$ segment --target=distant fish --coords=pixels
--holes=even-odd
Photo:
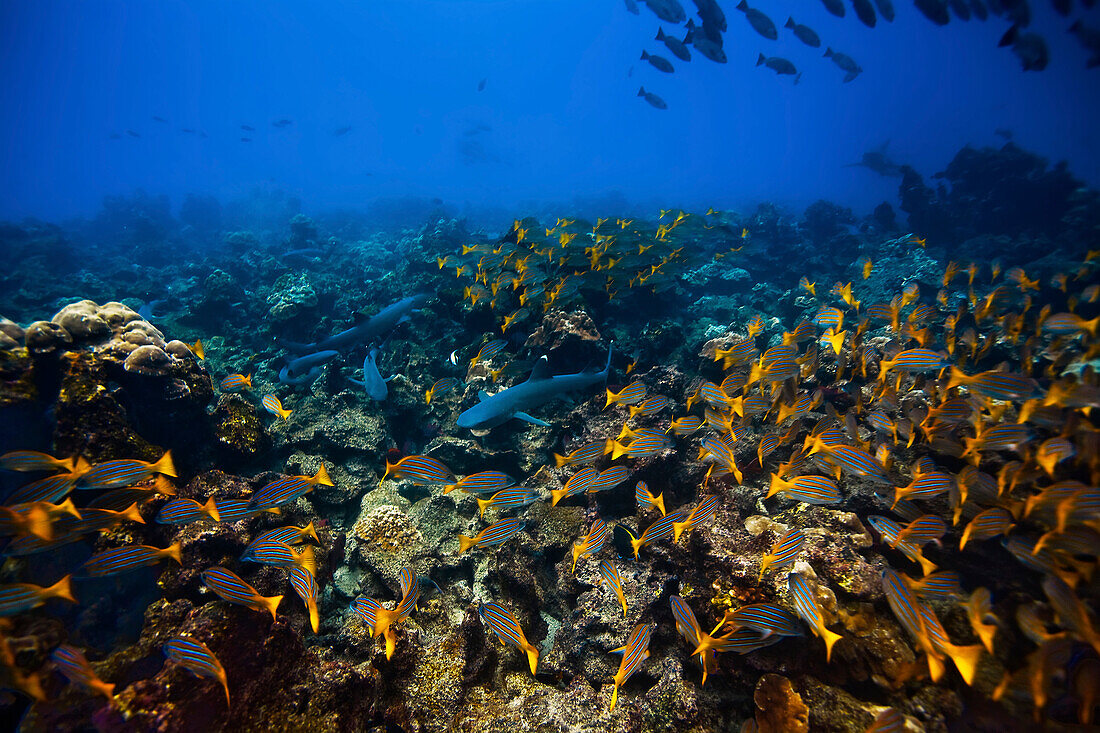
[[[278,128],[285,128],[293,124],[293,120],[286,118],[281,118],[272,122],[272,126]]]
[[[683,61],[690,61],[691,57],[690,52],[684,42],[674,37],[666,35],[660,26],[655,40],[663,42],[672,54]]]
[[[831,59],[840,68],[847,73],[843,80],[846,83],[855,79],[863,70],[851,57],[845,54],[835,51],[831,48],[827,48],[824,56]]]
[[[678,24],[683,22],[686,18],[686,14],[683,8],[677,0],[643,0],[648,8],[661,19],[669,23]]]
[[[656,108],[663,110],[668,108],[667,103],[659,96],[651,92],[647,92],[642,85],[639,89],[637,96],[644,98],[647,103]]]
[[[609,710],[614,710],[617,700],[618,690],[640,667],[643,661],[649,657],[648,645],[656,625],[652,623],[641,623],[634,627],[625,645],[613,650],[612,653],[618,653],[622,655],[620,666],[614,677],[614,687]]]
[[[716,63],[727,63],[727,58],[722,43],[721,35],[717,34],[716,38],[708,35],[706,25],[701,29],[696,28],[693,22],[689,20],[687,26],[688,32],[684,40],[685,44],[689,43],[703,56]]]
[[[503,644],[515,647],[526,653],[532,675],[536,673],[539,655],[538,650],[528,642],[517,620],[513,615],[498,604],[492,602],[486,603],[479,603],[479,617],[482,623],[489,627]]]
[[[793,63],[786,59],[781,57],[766,57],[760,52],[756,65],[765,65],[774,71],[779,75],[793,75],[797,74],[797,69]]]
[[[477,87],[477,91],[480,92],[484,90],[486,86],[487,80],[486,78],[482,78],[478,83]],[[637,13],[637,9],[635,7],[635,13]]]
[[[317,604],[318,588],[313,572],[299,565],[295,565],[289,569],[289,581],[306,606],[310,621],[311,627],[314,633],[319,633],[319,614]]]
[[[1093,27],[1085,26],[1081,19],[1077,19],[1069,28],[1069,32],[1075,35],[1082,46],[1090,52],[1090,56],[1086,63],[1086,68],[1094,68],[1100,65],[1100,29]]]
[[[340,137],[345,135],[352,130],[352,126],[342,126],[335,129],[331,134],[335,137]]]
[[[661,56],[649,53],[643,49],[640,59],[647,61],[655,68],[665,73],[674,73],[674,68],[668,60]]]
[[[827,11],[835,16],[843,18],[846,13],[846,9],[842,0],[822,0],[823,3]]]
[[[601,562],[600,569],[601,580],[609,585],[612,589],[620,603],[623,613],[625,619],[627,615],[627,606],[620,577],[617,569],[614,564],[610,559],[604,558]]]
[[[946,25],[950,22],[947,0],[914,0],[914,4],[927,19],[940,26]]]
[[[1043,71],[1049,63],[1049,51],[1045,40],[1037,34],[1032,32],[1020,32],[1020,25],[1013,25],[1002,37],[998,43],[999,47],[1011,46],[1021,63],[1024,71]]]
[[[777,29],[771,19],[761,11],[748,6],[746,0],[742,0],[737,4],[736,8],[744,13],[751,26],[762,36],[770,40],[776,40],[778,37]]]
[[[834,645],[842,636],[831,631],[826,628],[822,609],[816,599],[815,590],[811,581],[799,573],[793,572],[788,575],[789,589],[798,614],[810,627],[813,632],[825,642],[827,652],[826,656],[827,662],[831,661],[831,652]]]
[[[254,132],[255,128],[251,126],[246,124],[242,124],[241,126],[240,124],[240,129],[247,132]]]
[[[806,25],[799,24],[794,21],[793,17],[789,17],[783,27],[790,28],[797,38],[806,45],[815,48],[820,47],[821,41],[817,33]]]
[[[154,115],[153,114],[152,119],[152,120],[159,123],[167,124],[168,120],[160,116]]]
[[[893,22],[895,15],[895,11],[892,0],[875,0],[875,5],[880,15],[888,22]]]
[[[869,0],[851,0],[853,8],[857,16],[863,24],[870,28],[874,28],[877,22],[877,18],[874,7]]]
[[[418,455],[410,455],[402,458],[395,463],[386,460],[386,469],[380,483],[392,475],[395,480],[407,480],[415,484],[423,485],[440,484],[454,484],[456,480],[453,472],[441,462],[428,456]]]
[[[139,138],[141,137],[140,133],[130,129],[126,129],[126,134],[133,138]]]
[[[432,387],[425,391],[426,404],[431,404],[433,399],[444,396],[452,391],[461,384],[461,380],[454,377],[445,377],[435,382]]]
[[[179,636],[169,639],[161,648],[167,658],[179,664],[197,676],[214,679],[222,684],[225,692],[227,708],[230,704],[230,695],[225,670],[209,648],[202,643],[188,637]]]

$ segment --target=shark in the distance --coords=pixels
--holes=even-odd
[[[427,294],[417,294],[400,300],[384,308],[376,314],[360,324],[312,344],[303,344],[292,342],[283,342],[284,346],[291,351],[298,353],[316,352],[330,350],[346,350],[357,344],[375,341],[389,333],[399,324],[410,319],[410,314],[421,307],[431,296]]]
[[[864,167],[884,177],[899,177],[903,175],[901,166],[890,159],[886,152],[890,141],[886,141],[879,148],[865,152],[859,162],[844,165],[847,167]]]
[[[456,423],[458,427],[467,428],[477,433],[487,431],[514,418],[542,426],[549,426],[546,422],[533,417],[527,412],[557,397],[606,381],[609,373],[612,350],[610,345],[605,369],[597,372],[589,371],[559,375],[550,375],[547,356],[540,357],[527,380],[490,396],[483,391],[480,395],[481,401],[461,414]]]

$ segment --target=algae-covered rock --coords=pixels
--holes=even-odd
[[[270,307],[268,313],[269,318],[276,323],[290,320],[303,315],[315,309],[318,304],[318,296],[305,273],[286,273],[275,282],[270,293],[267,297],[267,302]]]
[[[239,394],[228,394],[221,397],[212,415],[215,443],[221,464],[229,468],[246,465],[270,448],[270,441],[265,431],[254,406]]]

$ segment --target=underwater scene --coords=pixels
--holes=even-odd
[[[1100,308],[1100,7],[1090,0],[454,0],[269,2],[9,0],[0,7],[0,592],[0,718],[17,731],[727,732],[1100,731]]]

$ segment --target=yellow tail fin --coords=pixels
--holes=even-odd
[[[827,663],[831,662],[831,655],[832,649],[835,643],[842,638],[842,635],[835,633],[822,626],[822,638],[826,645],[827,653]]]
[[[307,545],[304,551],[298,555],[297,564],[312,575],[316,576],[317,564],[314,549],[312,545]]]
[[[463,554],[477,543],[478,539],[459,534],[459,554]]]
[[[154,480],[154,490],[158,493],[168,496],[175,496],[177,493],[173,484],[162,474],[157,474]]]
[[[566,465],[569,463],[568,459],[564,456],[554,453],[553,455],[556,467],[561,467]]]
[[[524,648],[527,655],[532,675],[536,674],[539,656],[538,650],[534,646],[527,644]]]
[[[550,491],[552,498],[551,506],[555,506],[563,498],[567,495],[567,489],[561,488],[563,489],[555,489]]]
[[[214,497],[210,497],[203,506],[203,510],[213,521],[218,522],[220,521],[220,515],[217,509]]]
[[[319,538],[315,528],[312,520],[303,528],[302,533],[305,536],[311,537],[314,541],[320,544]]]
[[[945,643],[943,650],[952,660],[967,685],[972,685],[984,647],[980,644],[969,646],[957,646]]]
[[[269,611],[272,615],[273,621],[276,619],[277,609],[284,595],[276,595],[269,597],[257,596],[257,600],[261,607]]]
[[[335,486],[329,475],[323,462],[319,464],[316,474],[312,478],[312,482],[316,484],[328,486]]]
[[[170,449],[164,453],[164,455],[149,468],[156,473],[161,474],[175,478],[177,475],[173,462]]]
[[[75,603],[76,600],[72,593],[71,580],[71,576],[67,575],[54,584],[43,589],[42,594],[43,597],[59,598]]]
[[[24,516],[24,528],[27,533],[44,540],[48,541],[53,538],[52,523],[49,511],[40,505],[33,505]]]
[[[120,513],[120,517],[135,522],[144,524],[145,522],[139,511],[138,503],[135,502]]]
[[[162,552],[163,556],[168,557],[174,560],[182,566],[181,544],[177,541],[166,548]]]

